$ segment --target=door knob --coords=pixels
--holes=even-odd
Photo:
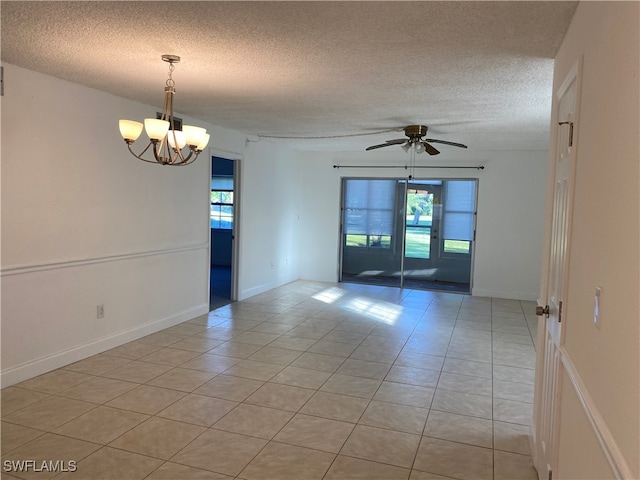
[[[537,306],[536,309],[536,315],[538,316],[547,315],[548,317],[549,313],[549,306],[547,305],[543,307],[541,306]]]

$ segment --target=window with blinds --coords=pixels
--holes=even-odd
[[[443,207],[443,233],[444,253],[465,254],[469,254],[474,235],[475,219],[476,182],[468,180],[451,180],[445,182],[445,187]]]
[[[343,233],[345,237],[345,246],[350,247],[373,248],[390,248],[393,231],[396,187],[397,182],[393,180],[382,180],[348,179],[345,183],[344,214]]]

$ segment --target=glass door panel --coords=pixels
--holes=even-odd
[[[405,257],[428,260],[430,258],[432,215],[434,194],[425,189],[411,188],[407,192],[407,202],[405,250]]]
[[[403,285],[410,287],[421,286],[420,282],[430,281],[436,272],[434,265],[437,261],[439,249],[438,239],[440,194],[442,187],[442,181],[436,180],[418,180],[414,179],[407,182],[407,213],[404,224],[405,228],[405,245],[403,279]]]
[[[404,210],[404,197],[398,195],[397,181],[392,179],[343,179],[342,249],[341,276],[342,281],[349,281],[400,286],[402,235],[402,230],[398,236],[397,219],[400,212]]]

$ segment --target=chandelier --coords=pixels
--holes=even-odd
[[[159,119],[149,118],[144,119],[144,129],[150,141],[140,154],[136,154],[132,149],[132,145],[141,134],[143,127],[142,123],[130,120],[119,120],[119,126],[120,132],[130,151],[136,158],[145,162],[176,166],[187,165],[194,162],[198,156],[208,144],[210,136],[204,128],[187,125],[180,127],[174,119],[173,110],[173,96],[175,92],[175,83],[172,78],[172,74],[175,68],[174,64],[180,62],[180,57],[175,55],[162,55],[162,60],[169,63],[169,71],[165,89],[165,97],[163,110]],[[153,158],[149,159],[142,157],[151,149],[153,153]],[[183,153],[184,146],[189,149]]]

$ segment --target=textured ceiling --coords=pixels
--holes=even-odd
[[[175,111],[251,135],[298,137],[371,133],[417,123],[430,126],[429,136],[465,143],[472,149],[545,149],[548,139],[553,61],[578,2],[475,1],[469,2],[240,2],[149,2],[58,2],[1,2],[3,61],[152,105],[161,105],[168,66],[159,59],[165,52],[183,57],[175,71]],[[306,150],[355,150],[404,135],[392,132],[377,135],[319,140],[285,140],[291,147]]]

